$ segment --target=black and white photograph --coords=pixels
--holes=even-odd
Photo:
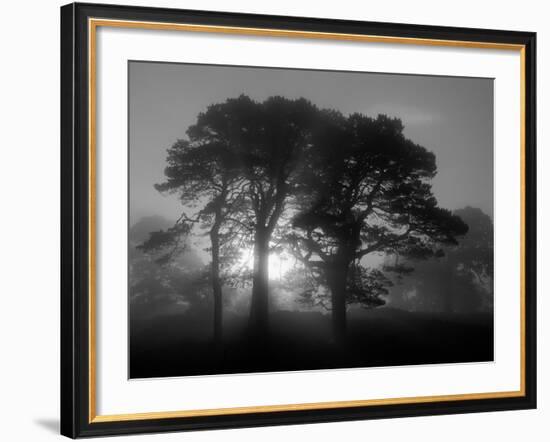
[[[493,78],[478,78],[152,62],[128,61],[129,180],[128,234],[129,378],[139,378],[433,364],[487,362],[494,361],[493,294]]]
[[[79,439],[139,442],[298,442],[373,441],[392,442],[541,441],[550,431],[550,383],[543,374],[550,365],[550,271],[550,236],[544,226],[550,223],[550,148],[550,130],[545,130],[550,108],[550,87],[544,87],[550,72],[548,17],[544,2],[527,1],[507,8],[496,0],[466,0],[449,6],[437,0],[377,2],[158,0],[93,1],[31,0],[5,3],[2,33],[2,174],[2,292],[0,403],[4,417],[0,439],[9,442],[54,442]]]

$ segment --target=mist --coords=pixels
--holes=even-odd
[[[128,237],[130,332],[129,374],[132,378],[486,361],[493,360],[493,82],[489,79],[400,75],[140,62],[129,63],[129,233]]]

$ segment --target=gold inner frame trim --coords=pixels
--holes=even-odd
[[[210,416],[248,414],[246,413],[316,410],[326,409],[452,401],[524,397],[526,391],[525,368],[525,296],[525,189],[525,139],[526,81],[525,46],[520,44],[398,37],[340,33],[331,33],[258,28],[117,20],[89,18],[88,22],[89,50],[88,60],[89,126],[89,236],[89,364],[89,408],[88,419],[90,423]],[[518,51],[520,55],[520,185],[520,315],[520,389],[516,391],[507,391],[377,399],[254,406],[223,408],[102,415],[96,415],[96,208],[96,46],[97,27],[107,27],[243,35],[332,40],[379,43],[505,50]]]

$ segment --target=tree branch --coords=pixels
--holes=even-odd
[[[406,231],[402,234],[392,238],[385,238],[368,247],[365,249],[361,250],[356,253],[356,259],[359,259],[368,254],[380,250],[380,249],[394,245],[398,242],[407,237],[413,230],[413,229],[410,225]]]

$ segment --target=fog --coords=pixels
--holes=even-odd
[[[352,367],[486,361],[493,358],[493,80],[489,79],[379,74],[140,62],[129,62],[129,229],[130,378]],[[218,153],[220,145],[238,166],[231,174],[218,164],[190,163],[207,147]],[[292,178],[279,163],[288,144],[273,141],[287,138],[297,145],[310,129],[312,136],[302,143],[300,160],[291,164],[297,178]],[[238,142],[218,139],[232,118],[240,122]],[[249,145],[245,137],[254,135],[256,112],[241,121],[238,113],[247,108],[256,109],[263,128]],[[302,128],[301,112],[326,123]],[[331,148],[330,135],[336,133],[349,143]],[[353,185],[360,196],[343,203]],[[368,132],[382,147],[373,145],[359,134]],[[387,176],[385,185],[376,182],[380,176]],[[363,171],[353,165],[366,160]],[[260,162],[250,167],[249,157]],[[267,206],[259,208],[260,196]],[[197,173],[203,178],[188,178]]]

